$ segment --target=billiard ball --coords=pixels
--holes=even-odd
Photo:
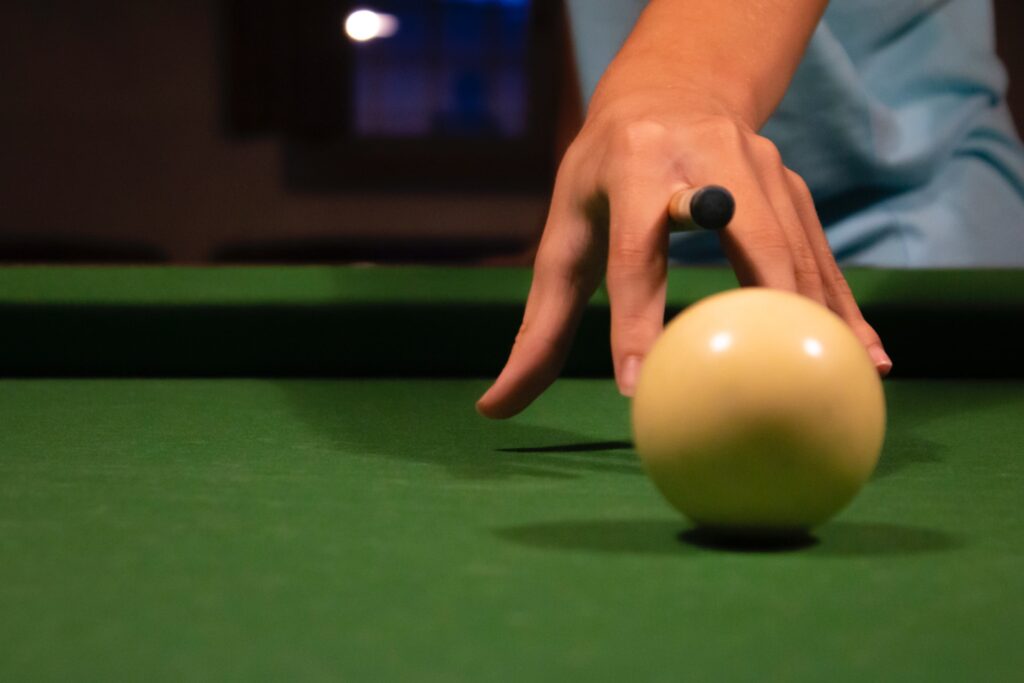
[[[685,310],[666,326],[642,364],[631,405],[635,447],[651,480],[669,502],[699,527],[737,535],[785,535],[803,533],[831,517],[851,501],[872,473],[878,461],[885,431],[885,400],[878,373],[866,351],[843,320],[820,304],[796,294],[761,288],[743,288],[708,297]]]

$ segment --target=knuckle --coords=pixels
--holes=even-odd
[[[809,187],[804,179],[801,175],[789,168],[785,168],[785,176],[790,187],[793,191],[802,196],[805,195],[809,197],[811,193]]]
[[[828,299],[824,285],[819,271],[812,259],[808,261],[805,257],[799,256],[794,259],[794,274],[799,290],[810,298],[825,305]]]
[[[811,253],[805,249],[799,249],[793,256],[793,260],[794,272],[799,279],[816,284],[818,289],[821,289],[821,275],[815,259]]]
[[[556,333],[549,330],[544,330],[540,326],[524,321],[521,325],[515,337],[513,347],[518,349],[527,350],[544,354],[555,352],[560,348],[561,340]]]
[[[650,318],[635,310],[624,311],[620,310],[612,310],[613,323],[619,332],[626,331],[633,332],[645,330],[652,326]]]
[[[791,252],[788,241],[781,227],[772,223],[767,223],[756,227],[749,226],[736,235],[738,244],[745,250],[753,254],[768,254],[780,258],[785,257],[786,261],[791,261]]]
[[[781,270],[788,270],[795,273],[796,269],[792,252],[787,244],[779,244],[773,243],[763,245],[757,249],[756,253],[758,258],[766,262],[771,263]]]
[[[751,244],[749,250],[750,260],[757,264],[761,264],[766,271],[795,273],[793,255],[787,243],[774,240]]]
[[[763,136],[758,136],[753,139],[752,146],[754,153],[763,163],[767,163],[773,165],[782,165],[782,158],[781,153],[775,143]]]
[[[799,276],[812,278],[820,284],[822,279],[821,269],[810,243],[804,238],[802,225],[798,223],[791,226],[790,232],[793,238],[787,236],[787,241],[795,273]]]
[[[644,269],[656,266],[660,256],[658,248],[658,234],[652,231],[632,231],[618,237],[613,248],[609,254],[609,267],[619,269]]]
[[[829,300],[834,302],[833,306],[838,311],[860,338],[867,340],[873,340],[878,341],[878,336],[872,327],[867,323],[847,281],[839,268],[835,266],[822,278]]]
[[[629,279],[636,274],[650,272],[656,265],[656,261],[649,251],[637,248],[626,247],[615,250],[609,257],[609,277],[613,279],[620,278]]]
[[[585,279],[586,271],[586,265],[583,260],[563,250],[558,250],[547,253],[538,253],[534,266],[535,276],[549,282],[566,282],[574,287]]]
[[[798,209],[802,211],[810,211],[815,209],[814,200],[810,189],[804,178],[791,169],[785,168],[785,177],[789,187],[791,196]]]
[[[858,337],[869,344],[874,343],[881,343],[881,338],[870,324],[867,323],[862,317],[858,317],[848,323]]]
[[[633,348],[646,346],[646,342],[656,337],[662,328],[660,318],[645,315],[637,311],[613,311],[613,317],[611,334],[613,346],[621,351],[626,352]]]
[[[612,135],[612,147],[616,152],[627,155],[645,154],[662,145],[668,132],[666,127],[662,123],[648,119],[635,119],[627,122],[617,127]]]
[[[520,325],[515,336],[514,341],[514,345],[521,345],[524,339],[528,337],[532,326],[526,321],[524,320]]]
[[[578,136],[566,149],[559,164],[559,173],[570,173],[579,166],[586,154],[586,145]]]
[[[839,268],[835,266],[825,279],[825,281],[830,293],[835,296],[852,302],[854,301],[852,291],[847,281]]]

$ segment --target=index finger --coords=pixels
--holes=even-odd
[[[533,277],[522,324],[506,364],[494,383],[476,404],[478,412],[486,417],[497,419],[508,418],[522,411],[556,379],[564,363],[577,327],[587,302],[599,284],[604,254],[591,243],[586,219],[557,194],[536,258]]]

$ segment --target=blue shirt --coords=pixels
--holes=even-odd
[[[1024,267],[1024,152],[1005,103],[1006,73],[995,53],[992,9],[989,0],[832,0],[781,104],[761,132],[778,145],[785,163],[808,182],[833,249],[841,263],[890,267]],[[646,0],[568,0],[583,91],[588,98],[645,5]],[[714,262],[723,258],[714,235],[703,234],[674,234],[671,251],[674,262]]]

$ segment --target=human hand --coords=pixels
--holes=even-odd
[[[507,364],[494,384],[477,403],[479,413],[494,418],[510,417],[525,408],[558,377],[585,306],[604,276],[611,304],[611,346],[617,384],[623,395],[631,395],[641,362],[663,327],[669,226],[667,209],[670,198],[680,190],[712,184],[726,185],[734,194],[738,205],[732,223],[720,233],[722,246],[741,284],[798,292],[828,307],[844,319],[864,345],[882,376],[892,365],[877,334],[864,319],[831,252],[805,181],[785,166],[774,143],[756,133],[740,114],[701,95],[674,88],[628,89],[619,95],[595,98],[588,120],[560,164],[548,216],[534,265],[534,275],[522,323]]]

